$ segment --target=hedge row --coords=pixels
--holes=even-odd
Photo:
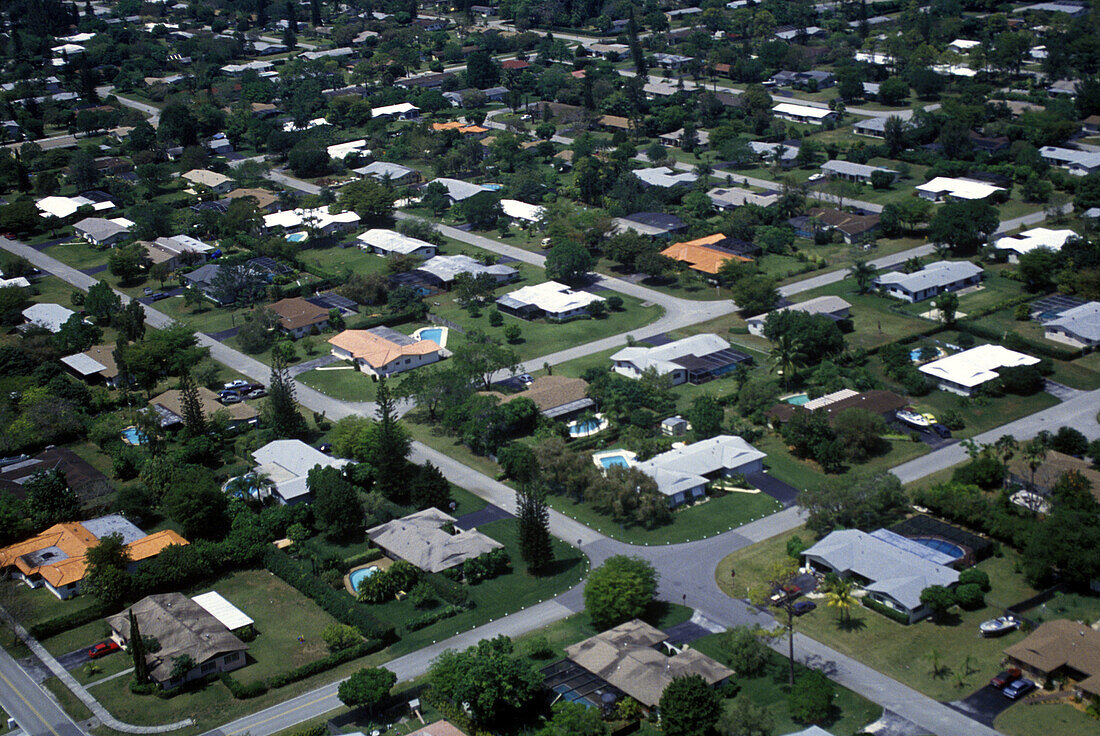
[[[907,615],[891,608],[879,602],[867,597],[861,599],[864,606],[904,625],[909,625],[910,621]]]
[[[469,599],[469,593],[466,587],[461,584],[442,575],[428,575],[423,577],[422,581],[432,588],[436,595],[449,604],[467,608],[473,607],[473,603]]]
[[[449,605],[434,611],[430,612],[409,621],[405,624],[405,628],[409,631],[415,631],[421,629],[445,619],[455,616],[468,609],[464,606]]]
[[[334,652],[320,659],[305,664],[286,672],[277,674],[267,679],[243,685],[228,673],[222,673],[219,678],[236,699],[250,699],[264,694],[269,690],[277,689],[332,669],[342,664],[373,653],[383,648],[384,644],[378,640],[367,640],[348,648]]]
[[[1003,341],[1019,345],[1028,350],[1053,359],[1068,361],[1081,357],[1083,351],[1079,349],[1067,349],[1041,343],[1015,333],[1006,341],[1003,331],[993,329],[981,324],[968,321],[964,321],[957,324],[959,330],[987,340],[991,340],[1000,345]]]
[[[385,645],[396,640],[396,634],[393,626],[380,620],[368,612],[352,597],[342,590],[336,591],[321,581],[309,568],[278,549],[271,549],[264,555],[264,565],[266,569],[311,599],[330,615],[340,622],[357,628],[365,638],[378,640]]]
[[[344,560],[344,564],[350,569],[376,561],[384,556],[381,549],[374,548],[353,556]]]
[[[348,325],[349,329],[369,329],[374,327],[383,326],[391,327],[416,321],[420,318],[420,312],[417,310],[411,310],[402,313],[381,315],[370,317],[366,317],[352,324]]]
[[[29,634],[39,640],[47,639],[70,629],[85,625],[104,618],[115,612],[113,608],[99,603],[97,603],[89,607],[60,615],[33,625],[29,627]]]

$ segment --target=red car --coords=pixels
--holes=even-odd
[[[107,640],[96,644],[87,651],[88,656],[93,659],[98,658],[119,650],[120,648],[117,642],[111,640]]]

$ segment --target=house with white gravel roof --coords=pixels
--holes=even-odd
[[[981,385],[999,377],[998,369],[1004,368],[1036,365],[1041,361],[1037,358],[996,345],[986,344],[919,366],[920,371],[936,381],[940,389],[961,395],[968,396]]]

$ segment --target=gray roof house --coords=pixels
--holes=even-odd
[[[811,315],[822,315],[838,321],[845,319],[850,315],[851,304],[842,298],[835,296],[822,296],[802,302],[779,308],[765,314],[755,316],[747,319],[747,326],[751,334],[762,335],[764,330],[764,323],[768,315],[785,311],[793,311],[804,312]]]
[[[1044,337],[1050,340],[1082,348],[1100,346],[1100,302],[1092,301],[1065,311],[1044,324]]]
[[[307,481],[309,471],[317,466],[341,468],[350,461],[334,458],[297,439],[271,441],[251,454],[257,465],[255,469],[258,474],[269,479],[273,485],[269,493],[285,506],[308,500],[310,492]]]
[[[909,274],[893,271],[878,276],[874,281],[875,286],[887,294],[911,303],[922,301],[947,291],[954,291],[980,283],[984,271],[980,266],[968,261],[938,261],[927,265],[921,270]]]
[[[513,280],[518,277],[518,272],[514,269],[500,264],[486,265],[467,255],[460,254],[445,256],[433,256],[415,269],[420,274],[435,286],[447,288],[451,285],[458,274],[467,273],[476,276],[483,273],[491,275],[498,283],[503,283]]]
[[[221,267],[220,265],[208,263],[182,276],[186,286],[197,289],[216,302],[218,301],[212,295],[211,287]]]
[[[862,119],[855,122],[852,127],[855,133],[871,137],[884,138],[886,123],[892,116],[887,117],[879,116]],[[912,129],[913,123],[909,120],[901,120],[903,129]],[[872,83],[864,83],[865,86]]]
[[[611,356],[614,371],[629,378],[640,378],[647,370],[654,370],[660,375],[670,375],[673,386],[686,382],[701,383],[731,371],[739,363],[752,360],[750,356],[730,348],[730,344],[716,334],[704,333],[655,347],[632,346],[622,349]]]
[[[871,183],[873,173],[878,172],[883,172],[891,176],[893,180],[897,178],[899,172],[882,167],[860,164],[848,161],[830,160],[820,167],[822,171],[832,176],[859,183]]]
[[[637,169],[631,172],[647,186],[654,186],[664,188],[670,188],[678,186],[692,184],[698,179],[697,175],[689,171],[683,171],[676,173],[670,168],[662,166],[663,167]]]
[[[35,303],[23,310],[22,314],[27,324],[39,326],[44,328],[52,333],[56,333],[60,331],[62,325],[76,313],[74,311],[55,303]]]
[[[74,230],[84,239],[94,245],[107,246],[121,242],[130,236],[129,228],[114,221],[102,218],[90,217],[81,220],[74,224]]]
[[[639,212],[630,215],[614,218],[612,222],[617,233],[632,231],[642,235],[667,239],[674,233],[686,229],[687,225],[681,218],[669,214],[656,212]]]
[[[438,247],[431,243],[387,229],[377,228],[371,228],[357,237],[361,247],[382,256],[402,255],[424,258],[435,256]]]
[[[432,507],[366,530],[367,535],[372,542],[392,557],[404,560],[427,572],[436,573],[459,565],[466,561],[502,547],[501,543],[476,530],[463,530],[454,527],[455,518],[436,508]],[[455,531],[444,530],[447,525]]]
[[[415,169],[398,164],[381,161],[376,161],[364,166],[352,170],[361,176],[369,177],[381,182],[386,181],[396,184],[408,184],[418,182],[421,177],[420,172]]]
[[[1100,171],[1100,153],[1082,151],[1052,146],[1044,146],[1039,149],[1040,156],[1048,163],[1065,168],[1071,175],[1084,176]]]
[[[851,578],[862,583],[870,599],[908,616],[910,623],[929,615],[930,610],[919,601],[921,592],[932,585],[951,586],[958,581],[959,573],[950,566],[957,558],[885,529],[880,529],[870,534],[856,529],[846,529],[833,532],[802,553],[803,561],[816,572],[822,574],[833,572],[843,578]]]
[[[479,185],[452,178],[439,177],[428,184],[437,183],[443,186],[447,189],[447,194],[453,203],[461,201],[480,193],[488,191]]]
[[[720,435],[661,453],[646,461],[635,464],[635,468],[654,479],[659,492],[668,497],[670,506],[676,506],[704,495],[707,484],[714,479],[735,474],[747,474],[761,472],[766,453],[759,451],[740,437],[728,435]]]

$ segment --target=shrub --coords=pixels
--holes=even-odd
[[[423,582],[432,588],[437,596],[449,604],[457,606],[471,607],[469,599],[469,591],[459,583],[448,578],[443,575],[433,575],[424,576]]]
[[[87,608],[77,611],[69,612],[41,622],[29,627],[29,633],[35,638],[40,640],[49,638],[63,632],[104,618],[114,612],[114,607],[98,603]]]
[[[437,602],[432,588],[423,581],[421,581],[409,592],[409,600],[415,608],[420,609],[429,608]]]
[[[359,658],[378,651],[384,647],[383,642],[376,640],[368,640],[351,647],[335,652],[315,661],[307,663],[287,672],[274,675],[266,681],[266,686],[270,689],[276,689],[327,671],[339,665]]]
[[[987,573],[982,570],[975,568],[969,568],[960,572],[959,579],[959,585],[977,585],[981,591],[988,592],[991,588],[990,579]]]
[[[971,583],[958,585],[954,591],[954,597],[957,604],[961,607],[968,610],[974,610],[984,606],[984,596],[980,587],[976,584]]]
[[[456,615],[466,610],[465,608],[453,605],[449,605],[434,611],[428,613],[407,622],[405,626],[408,631],[415,631]]]
[[[899,623],[907,625],[910,623],[907,615],[868,597],[863,597],[862,602],[863,606],[879,613]]]
[[[954,409],[946,409],[940,413],[939,418],[940,423],[952,430],[962,430],[965,426],[965,421],[961,413]]]
[[[510,557],[503,548],[499,548],[467,560],[463,564],[463,575],[468,583],[475,585],[485,580],[490,580],[507,572],[510,565]]]
[[[362,640],[361,636],[355,628],[345,624],[333,623],[326,627],[322,632],[321,636],[330,651],[339,651],[353,646]]]
[[[803,551],[809,547],[800,536],[795,535],[788,540],[786,546],[786,552],[788,556],[794,559],[799,559]]]
[[[221,673],[220,678],[221,681],[236,699],[243,700],[260,696],[267,692],[267,684],[262,680],[245,685],[236,680],[230,673]]]
[[[526,651],[528,656],[534,659],[548,659],[553,656],[553,650],[545,636],[536,636],[529,640],[526,645]]]

